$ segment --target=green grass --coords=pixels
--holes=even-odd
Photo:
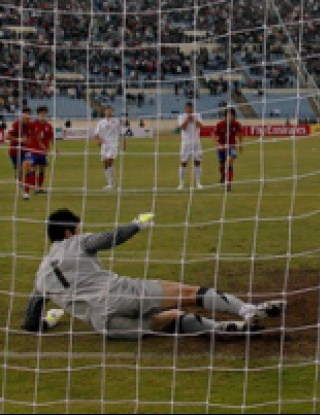
[[[292,344],[270,337],[265,340],[209,343],[206,339],[147,338],[139,343],[105,341],[81,323],[66,319],[48,336],[29,336],[20,329],[27,297],[32,289],[34,277],[39,261],[48,248],[45,232],[45,219],[50,211],[66,205],[82,216],[84,231],[95,231],[131,221],[138,213],[151,210],[156,213],[156,226],[114,250],[101,254],[104,264],[120,274],[148,278],[159,278],[203,285],[213,285],[246,298],[248,293],[254,297],[281,294],[285,288],[289,299],[300,300],[295,289],[302,290],[315,286],[319,267],[319,234],[317,230],[320,215],[319,168],[320,137],[297,140],[246,141],[244,152],[236,161],[234,190],[228,195],[218,181],[218,168],[212,140],[204,138],[203,190],[177,192],[179,137],[173,136],[152,140],[129,139],[126,153],[120,155],[117,161],[117,181],[121,191],[103,192],[104,176],[97,148],[91,142],[60,142],[60,156],[51,160],[46,183],[53,190],[46,195],[34,196],[27,203],[19,196],[4,145],[0,149],[0,270],[0,380],[3,413],[213,413],[318,413],[317,400],[320,392],[317,380],[317,337],[294,337]],[[299,323],[293,317],[289,324],[295,328]],[[315,302],[313,319],[317,322],[317,307]]]

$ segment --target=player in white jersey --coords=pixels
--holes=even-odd
[[[105,109],[105,117],[100,120],[96,128],[94,137],[96,141],[101,148],[101,158],[104,167],[107,184],[104,188],[105,190],[112,189],[114,185],[114,160],[116,159],[118,152],[119,140],[121,133],[121,124],[119,119],[113,116],[113,110],[111,106],[107,106]]]
[[[200,130],[202,123],[201,115],[194,112],[193,104],[191,102],[187,102],[185,106],[185,113],[180,115],[178,119],[178,123],[181,130],[181,149],[180,154],[181,162],[179,170],[179,184],[178,188],[180,191],[184,187],[186,171],[189,159],[192,158],[194,163],[194,175],[197,189],[202,189],[201,180],[201,170],[202,148],[200,137]]]
[[[196,335],[232,332],[248,333],[255,330],[262,318],[280,316],[286,305],[285,301],[281,300],[268,301],[257,305],[249,304],[230,294],[210,288],[189,285],[171,281],[121,276],[104,267],[98,256],[99,251],[109,249],[126,242],[143,229],[153,224],[153,213],[144,213],[128,225],[120,226],[112,232],[105,231],[95,234],[81,234],[79,224],[80,218],[68,209],[59,209],[51,214],[47,221],[48,236],[52,243],[49,252],[42,260],[37,272],[33,292],[27,306],[23,326],[27,331],[35,332],[54,327],[66,311],[75,318],[84,321],[96,331],[111,338],[138,339],[143,335],[158,332],[188,333]],[[220,321],[184,311],[185,307],[196,307],[211,313],[213,318],[217,312],[229,312],[242,317],[239,321]],[[60,308],[44,312],[46,303],[49,299]]]

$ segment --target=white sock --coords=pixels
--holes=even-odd
[[[195,165],[194,168],[194,174],[196,182],[196,185],[202,184],[201,183],[202,169],[200,165]]]
[[[241,308],[247,304],[240,299],[230,294],[218,291],[212,288],[207,290],[203,296],[203,300],[202,304],[203,308],[209,311],[214,312],[216,311],[221,312],[227,312],[235,314],[240,315],[240,310],[244,308]]]
[[[182,166],[180,166],[179,171],[179,175],[180,185],[183,186],[184,184],[186,172],[186,167]]]
[[[257,306],[252,304],[247,304],[247,303],[243,305],[240,310],[239,315],[245,319],[246,317],[247,316],[253,313],[257,312]]]
[[[112,166],[107,169],[105,169],[105,178],[106,176],[107,183],[109,186],[113,186],[113,176],[114,170],[113,166]]]

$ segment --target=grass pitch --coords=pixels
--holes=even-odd
[[[203,177],[204,190],[198,191],[189,186],[192,175],[191,164],[186,189],[178,193],[179,137],[174,135],[149,139],[128,139],[126,152],[119,155],[116,165],[117,189],[108,193],[102,190],[105,181],[97,146],[89,141],[59,142],[60,155],[51,157],[46,183],[49,191],[47,195],[32,196],[30,201],[22,200],[15,182],[5,146],[0,147],[0,264],[1,268],[0,291],[0,377],[1,381],[0,412],[5,413],[277,413],[317,413],[319,408],[318,359],[319,256],[320,178],[319,160],[320,146],[319,137],[290,140],[246,140],[243,152],[235,162],[235,181],[231,194],[218,181],[218,166],[212,140],[204,138]],[[290,305],[285,318],[256,339],[218,339],[211,343],[201,338],[154,337],[135,342],[108,341],[93,333],[89,327],[65,317],[61,324],[47,336],[30,336],[20,330],[24,309],[40,259],[49,246],[45,236],[45,219],[51,210],[64,206],[75,210],[83,219],[83,231],[92,231],[113,228],[116,224],[130,222],[138,213],[154,210],[156,226],[114,250],[100,255],[105,265],[120,274],[136,277],[158,278],[217,287],[253,301],[285,295]]]

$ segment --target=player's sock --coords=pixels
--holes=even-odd
[[[106,169],[105,170],[105,176],[107,181],[107,185],[112,187],[113,185],[113,177],[114,169],[112,165],[111,167],[110,167]]]
[[[223,183],[225,182],[225,165],[226,164],[222,163],[220,165],[220,182]]]
[[[240,315],[240,310],[246,303],[234,296],[230,294],[215,290],[216,289],[210,288],[210,289],[202,287],[198,291],[196,301],[196,305],[205,309],[206,310],[214,312],[216,311],[221,312],[227,312],[235,314]]]
[[[39,190],[41,188],[42,188],[44,181],[44,173],[39,173],[37,181],[38,185]]]
[[[179,182],[182,187],[184,184],[186,172],[186,167],[184,166],[180,166],[179,171]]]
[[[25,193],[29,194],[30,190],[30,187],[34,187],[35,185],[35,174],[34,172],[30,172],[25,175],[24,184],[24,193]]]
[[[212,319],[209,319],[205,317],[194,314],[181,314],[178,319],[171,324],[167,330],[171,333],[183,334],[204,335],[210,336],[213,332],[220,333],[231,333],[240,332],[244,333],[247,332],[247,325],[245,321],[222,321],[218,322]]]
[[[233,170],[233,167],[231,166],[229,166],[228,171],[228,182],[231,183],[233,179],[233,172],[234,174]]]
[[[194,173],[196,184],[196,185],[200,185],[201,183],[202,170],[200,165],[195,165],[194,168]]]
[[[219,327],[219,323],[218,323],[213,320],[196,314],[192,314],[188,313],[189,314],[184,314],[179,317],[176,323],[175,330],[172,330],[173,332],[189,334],[202,334],[207,333],[214,330]]]

